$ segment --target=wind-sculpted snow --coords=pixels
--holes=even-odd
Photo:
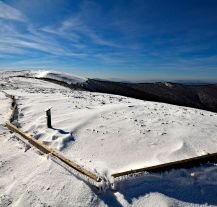
[[[175,170],[159,174],[146,174],[136,177],[126,177],[119,180],[111,180],[111,173],[168,162],[217,151],[217,114],[201,110],[164,104],[138,100],[120,96],[72,90],[56,84],[36,79],[28,79],[21,77],[15,77],[9,76],[0,76],[1,91],[5,91],[16,96],[19,111],[18,122],[23,129],[37,139],[58,150],[70,159],[74,160],[97,173],[117,186],[116,191],[109,191],[102,194],[93,189],[84,182],[78,179],[75,174],[70,173],[56,163],[44,156],[39,156],[34,148],[26,147],[26,143],[19,141],[19,137],[4,128],[4,124],[10,111],[10,102],[0,91],[0,206],[120,206],[207,206],[206,204],[217,206],[217,195],[216,191],[217,183],[217,166],[209,164],[196,168]],[[52,106],[52,130],[46,127],[45,108]]]
[[[124,97],[104,94],[76,91],[60,88],[53,90],[50,87],[44,88],[43,84],[36,87],[38,81],[33,81],[34,83],[30,88],[24,87],[16,92],[18,96],[18,105],[21,115],[18,120],[20,124],[27,132],[32,134],[45,143],[65,153],[68,157],[76,160],[86,166],[93,169],[106,176],[114,172],[154,165],[163,163],[201,155],[205,153],[211,153],[216,152],[217,144],[217,115],[213,113],[195,109],[132,99]],[[52,121],[53,129],[47,129],[44,109],[52,106]],[[13,78],[14,84],[19,80],[21,86],[25,84],[25,79],[19,79]]]
[[[37,72],[32,72],[31,71],[30,76],[40,78],[47,78],[59,81],[62,81],[69,84],[74,84],[83,83],[88,79],[81,77],[77,76],[66,73],[61,72],[49,71],[35,71]]]
[[[39,70],[34,71],[28,70],[24,70],[22,71],[12,71],[0,72],[0,77],[9,78],[7,77],[19,76],[41,78],[45,78],[53,80],[61,81],[68,84],[81,84],[86,82],[87,80],[87,78],[81,77],[67,73],[62,72],[50,71]]]

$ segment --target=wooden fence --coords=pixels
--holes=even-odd
[[[188,168],[195,167],[208,162],[217,162],[217,153],[213,153],[211,154],[203,155],[190,158],[176,161],[166,163],[153,166],[146,167],[142,168],[136,169],[131,170],[117,173],[113,173],[112,176],[115,178],[132,174],[146,172],[161,172],[173,169],[184,168]]]
[[[37,148],[42,152],[46,154],[50,154],[64,163],[75,170],[84,175],[97,182],[101,182],[102,180],[100,177],[89,171],[75,162],[69,159],[57,152],[53,149],[49,147],[37,140],[33,137],[24,132],[21,128],[18,128],[13,124],[12,123],[14,119],[15,113],[16,115],[17,106],[15,97],[6,93],[5,94],[7,97],[11,98],[12,102],[11,107],[12,105],[12,112],[8,122],[6,122],[5,126],[10,130],[16,133],[17,133],[27,140],[28,140],[29,143]]]
[[[11,95],[5,93],[6,96],[12,99],[12,112],[10,118],[8,122],[6,122],[6,125],[10,130],[19,134],[24,138],[30,142],[30,143],[41,151],[46,154],[51,154],[58,159],[70,167],[90,178],[97,182],[101,182],[102,180],[100,177],[82,167],[73,161],[70,160],[65,157],[51,148],[48,147],[42,143],[31,136],[27,134],[19,128],[19,129],[14,125],[11,123],[14,119],[14,118],[17,108],[15,97]],[[153,166],[145,167],[137,169],[134,169],[122,172],[114,173],[111,176],[115,178],[144,172],[161,172],[173,169],[182,168],[188,168],[198,166],[205,163],[210,162],[217,162],[217,153],[210,153],[212,154],[208,154],[194,157],[186,159],[170,162]]]

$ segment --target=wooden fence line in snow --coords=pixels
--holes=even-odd
[[[123,176],[130,175],[137,173],[148,172],[161,172],[174,169],[183,168],[188,168],[195,167],[208,162],[217,162],[217,153],[211,153],[213,154],[208,154],[194,157],[186,159],[180,160],[162,164],[157,165],[153,166],[136,169],[122,172],[117,173],[113,173],[112,176],[115,178]]]
[[[24,138],[28,140],[32,145],[36,147],[41,151],[46,154],[51,154],[70,167],[90,178],[97,182],[101,182],[101,178],[72,161],[68,159],[62,155],[51,148],[48,147],[31,136],[27,134],[19,128],[19,130],[16,126],[11,123],[14,119],[15,114],[17,109],[17,105],[14,96],[5,93],[6,96],[12,99],[12,112],[10,118],[8,122],[6,122],[6,126],[11,130],[19,134]],[[111,176],[115,178],[144,172],[161,172],[173,169],[182,168],[186,168],[195,167],[208,162],[217,162],[217,153],[211,153],[213,154],[208,154],[190,158],[176,161],[147,167],[136,169],[126,171],[122,172],[114,173]]]
[[[101,180],[100,178],[91,172],[85,169],[79,165],[72,161],[68,159],[62,155],[51,148],[48,147],[42,143],[31,136],[27,134],[19,128],[19,129],[11,123],[7,122],[6,123],[7,128],[14,132],[18,133],[19,134],[24,138],[28,140],[30,144],[31,144],[37,148],[41,151],[46,154],[50,154],[57,158],[63,162],[67,165],[71,167],[79,172],[96,181],[96,182],[100,182]]]
[[[16,133],[17,133],[27,140],[28,140],[28,142],[37,148],[41,151],[46,154],[50,154],[64,163],[75,170],[88,177],[92,179],[97,182],[101,182],[102,179],[93,173],[87,170],[79,165],[73,161],[68,159],[64,156],[52,149],[47,146],[26,133],[21,129],[19,127],[19,129],[14,125],[11,122],[13,121],[17,107],[16,101],[14,96],[5,93],[6,96],[12,99],[12,112],[8,122],[6,122],[5,126],[10,130]]]

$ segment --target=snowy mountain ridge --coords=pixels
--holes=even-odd
[[[103,80],[93,79],[81,77],[67,73],[62,72],[50,71],[32,71],[12,71],[8,72],[0,73],[0,75],[9,76],[16,76],[33,77],[42,79],[68,87],[72,89],[84,90],[94,92],[106,93],[118,95],[144,100],[167,103],[175,105],[191,107],[210,111],[217,112],[217,84],[195,85],[188,85],[176,83],[167,82],[145,83],[131,83],[115,82]]]
[[[47,78],[59,81],[62,81],[68,84],[79,84],[83,83],[87,81],[87,78],[85,78],[78,76],[67,73],[62,72],[50,71],[42,71],[38,70],[40,71],[35,71],[30,73],[30,76],[38,78]]]
[[[60,72],[52,70],[23,70],[21,71],[4,71],[0,72],[0,75],[7,77],[16,76],[20,76],[36,78],[45,78],[53,80],[61,81],[68,84],[80,84],[85,83],[88,79],[86,78],[71,74],[72,73]]]

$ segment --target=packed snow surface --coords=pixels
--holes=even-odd
[[[67,157],[86,167],[86,168],[112,182],[110,175],[113,173],[187,158],[217,151],[217,115],[210,112],[184,107],[138,100],[120,96],[71,90],[55,84],[40,80],[17,77],[4,73],[0,78],[0,89],[17,97],[19,115],[16,124],[45,144],[59,151]],[[34,149],[27,150],[26,144],[19,140],[17,135],[9,133],[7,129],[3,127],[10,113],[10,101],[0,92],[0,179],[0,207],[9,204],[13,206],[151,206],[198,206],[217,205],[217,167],[211,164],[188,170],[182,169],[160,174],[150,174],[121,182],[116,192],[108,192],[101,194],[47,157],[38,155]],[[45,109],[52,106],[52,130],[46,127]]]

